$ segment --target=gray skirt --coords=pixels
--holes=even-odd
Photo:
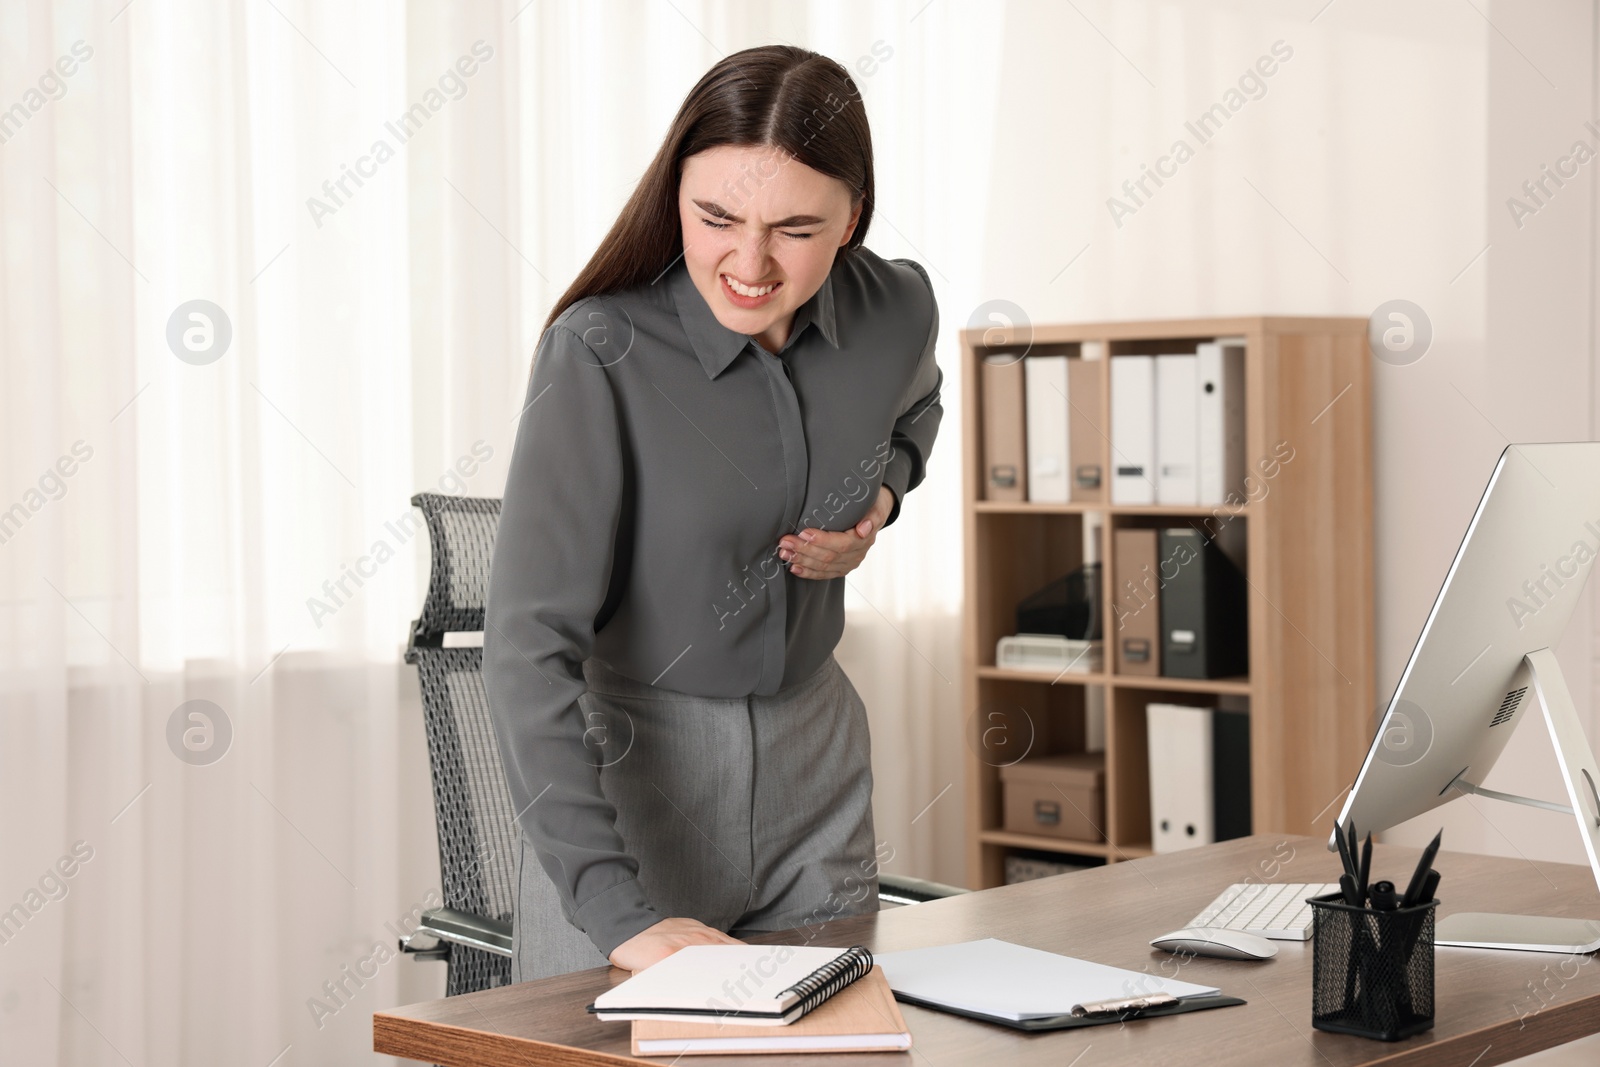
[[[593,658],[583,665],[588,692],[579,699],[585,722],[607,723],[599,785],[617,812],[616,827],[639,866],[639,884],[659,917],[691,917],[732,935],[804,927],[814,931],[827,920],[877,910],[877,866],[871,808],[870,744],[864,703],[832,656],[812,676],[771,696],[704,698],[646,685],[618,674]],[[608,964],[586,935],[569,923],[554,885],[524,838],[519,845],[513,981],[524,981]]]

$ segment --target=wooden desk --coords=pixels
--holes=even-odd
[[[1057,1033],[1029,1034],[902,1004],[915,1047],[909,1053],[704,1058],[704,1067],[951,1067],[958,1064],[1073,1064],[1092,1047],[1082,1067],[1122,1064],[1245,1065],[1328,1067],[1379,1063],[1412,1067],[1488,1067],[1600,1031],[1600,966],[1593,957],[1438,948],[1435,1029],[1394,1044],[1314,1031],[1310,1024],[1311,944],[1280,942],[1276,959],[1254,964],[1195,958],[1181,966],[1182,979],[1216,985],[1249,1001],[1248,1005]],[[1335,882],[1339,859],[1310,837],[1257,837],[846,919],[798,933],[765,935],[761,941],[846,946],[859,942],[881,953],[993,936],[1112,965],[1171,974],[1179,958],[1149,948],[1148,938],[1184,925],[1226,885],[1240,881]],[[605,968],[395,1009],[374,1015],[374,1051],[456,1067],[476,1065],[671,1063],[670,1057],[645,1060],[629,1057],[629,1025],[595,1021],[583,1008],[627,973]],[[1575,917],[1600,916],[1600,895],[1587,868],[1446,852],[1434,864],[1443,874],[1440,911],[1514,911]],[[1373,863],[1375,875],[1403,882],[1415,864],[1417,849],[1379,845]]]

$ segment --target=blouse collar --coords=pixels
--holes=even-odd
[[[727,328],[716,317],[689,276],[687,266],[681,259],[669,271],[668,286],[676,305],[681,323],[708,377],[714,380],[754,338]],[[792,328],[783,350],[787,351],[797,340],[807,325],[815,325],[825,340],[835,348],[839,347],[832,283],[832,270],[818,291],[796,310]]]

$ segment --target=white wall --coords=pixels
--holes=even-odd
[[[1419,363],[1375,368],[1378,702],[1391,691],[1496,457],[1508,440],[1586,439],[1592,435],[1592,165],[1518,231],[1503,203],[1524,180],[1566,151],[1592,109],[1593,33],[1590,3],[1466,5],[1454,0],[1261,2],[1020,4],[1009,5],[989,222],[984,296],[1012,299],[1037,322],[1260,313],[1366,315],[1386,299],[1405,298],[1423,306],[1434,326],[1433,347]],[[1427,823],[1428,836],[1443,820],[1451,847],[1576,861],[1576,840],[1560,817],[1460,800]],[[1279,40],[1293,53],[1196,155],[1118,226],[1106,200],[1165,152],[1193,121]],[[1548,748],[1533,721],[1517,735],[1492,785],[1548,792]],[[1575,623],[1560,651],[1570,684],[1588,711],[1593,650],[1587,616]],[[1415,840],[1420,827],[1395,831],[1395,840]]]
[[[1390,509],[1379,514],[1381,561],[1395,588],[1380,582],[1380,652],[1385,659],[1380,677],[1392,684],[1482,488],[1484,473],[1506,441],[1592,439],[1595,386],[1593,341],[1594,163],[1517,226],[1506,203],[1547,164],[1554,166],[1578,138],[1595,148],[1600,138],[1583,128],[1594,112],[1594,9],[1584,0],[1544,4],[1497,3],[1487,12],[1494,25],[1486,28],[1488,105],[1483,210],[1489,251],[1470,273],[1485,272],[1484,350],[1456,366],[1430,358],[1408,370],[1424,371],[1379,397],[1392,411],[1424,412],[1414,429],[1430,433],[1457,458],[1432,464],[1410,452],[1418,434],[1391,422],[1379,446]],[[1392,838],[1418,842],[1442,823],[1454,848],[1584,863],[1576,832],[1564,817],[1473,798],[1454,802],[1439,815],[1418,820]],[[1541,719],[1526,715],[1489,784],[1508,791],[1561,800],[1556,763]],[[1593,737],[1596,682],[1591,617],[1580,613],[1557,652]]]

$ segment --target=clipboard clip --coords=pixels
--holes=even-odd
[[[1113,1016],[1121,1016],[1125,1018],[1137,1018],[1149,1010],[1173,1006],[1179,1003],[1177,998],[1168,993],[1155,993],[1147,995],[1090,1002],[1074,1005],[1070,1014],[1079,1018],[1095,1018]]]

